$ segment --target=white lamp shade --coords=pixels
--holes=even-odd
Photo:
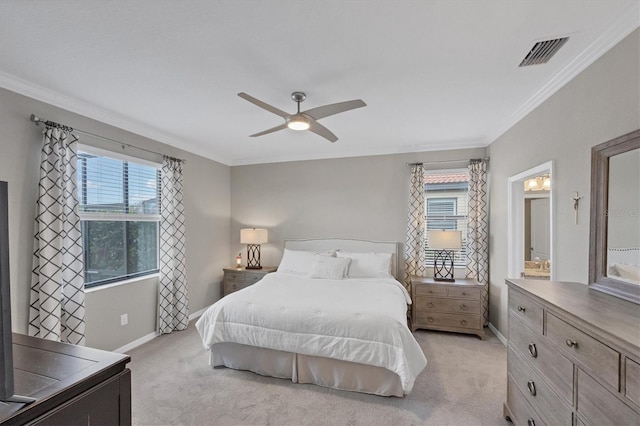
[[[428,242],[429,248],[434,249],[442,250],[443,249],[460,249],[462,246],[462,231],[438,230],[429,230],[428,233]]]
[[[265,229],[248,228],[244,229],[241,229],[241,233],[240,240],[241,244],[260,244],[267,243],[268,239],[268,231]]]

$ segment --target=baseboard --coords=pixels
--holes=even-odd
[[[161,334],[157,332],[153,332],[123,346],[113,350],[113,352],[120,353],[125,353],[139,346],[152,340],[161,335]],[[189,315],[189,322],[199,317],[206,311],[207,307],[204,308]]]
[[[201,316],[208,308],[209,307],[206,307],[194,313],[190,314],[189,319],[189,321],[191,321]]]
[[[113,352],[120,353],[125,353],[137,347],[154,339],[161,334],[157,332],[153,332],[135,340],[117,349],[113,350]]]
[[[503,345],[507,346],[507,339],[490,323],[489,322],[488,327],[496,336],[503,344]]]

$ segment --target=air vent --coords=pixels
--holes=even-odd
[[[556,52],[565,44],[569,37],[561,38],[536,42],[519,65],[519,67],[541,64],[547,63]]]

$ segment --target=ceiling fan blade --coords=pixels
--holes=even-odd
[[[279,116],[286,119],[289,115],[289,114],[277,108],[255,98],[243,92],[239,92],[238,96],[258,106]]]
[[[310,120],[310,126],[308,130],[319,135],[333,143],[338,140],[337,136],[325,127],[319,123],[314,120]]]
[[[354,109],[366,106],[365,102],[359,99],[358,100],[354,100],[331,104],[323,106],[310,109],[302,112],[317,120],[322,118],[343,112]]]
[[[288,128],[286,123],[280,125],[261,132],[251,135],[249,136],[251,137],[255,137],[264,135]]]

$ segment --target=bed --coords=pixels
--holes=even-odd
[[[229,295],[209,307],[196,324],[205,348],[210,351],[210,365],[251,371],[263,375],[289,379],[298,383],[310,383],[338,389],[388,396],[402,396],[411,392],[416,378],[426,365],[426,358],[407,325],[407,304],[411,303],[409,294],[394,277],[398,276],[398,244],[342,239],[286,240],[283,258],[278,271],[267,275],[258,283]]]
[[[607,276],[640,285],[640,248],[636,247],[616,248],[609,247],[607,255]]]

